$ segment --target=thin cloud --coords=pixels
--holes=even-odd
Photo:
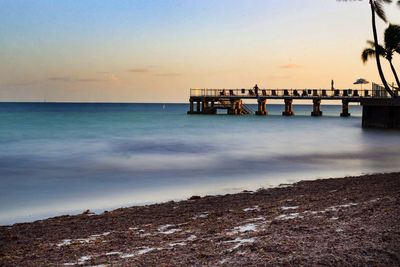
[[[296,64],[283,64],[285,65],[280,65],[277,67],[285,69],[291,69],[300,68],[303,66]]]
[[[148,66],[141,68],[137,68],[129,69],[128,72],[140,74],[151,74],[152,76],[165,77],[172,77],[181,76],[182,74],[178,72],[172,72],[164,71],[163,73],[162,69],[160,70],[158,70],[156,69],[161,67],[154,65],[152,66]]]
[[[146,68],[135,68],[128,70],[129,72],[136,73],[147,73],[151,72],[151,70]]]
[[[30,80],[32,81],[27,80],[29,81],[22,81],[16,82],[4,83],[0,84],[0,86],[11,86],[9,87],[16,86],[14,87],[23,86],[34,85],[40,83],[36,80]]]
[[[71,77],[65,76],[60,76],[58,77],[50,77],[47,79],[51,81],[64,82],[68,82],[72,80]]]
[[[54,77],[50,77],[47,79],[54,82],[58,82],[83,83],[88,83],[103,82],[116,81],[120,80],[118,77],[112,74],[109,78],[97,79],[99,78],[74,78],[67,76]]]
[[[179,76],[183,75],[181,73],[171,72],[167,72],[165,73],[161,73],[155,74],[155,76],[166,77],[170,77]]]
[[[73,81],[80,82],[97,82],[108,81],[105,79],[95,79],[86,78],[82,79],[77,79]]]

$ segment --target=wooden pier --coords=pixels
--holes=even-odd
[[[267,100],[284,100],[284,109],[282,113],[283,116],[290,116],[294,115],[293,104],[294,100],[312,100],[313,104],[313,109],[310,116],[322,116],[321,101],[327,101],[338,100],[342,102],[342,110],[340,116],[345,117],[350,116],[349,109],[349,103],[354,102],[359,103],[367,99],[383,100],[389,97],[382,87],[373,84],[373,90],[331,89],[238,89],[190,89],[190,106],[188,114],[217,114],[217,109],[223,109],[227,110],[227,114],[234,115],[242,115],[253,114],[263,116],[268,115],[267,104]],[[242,101],[246,99],[252,99],[257,101],[258,107],[256,111],[252,110],[249,105]]]

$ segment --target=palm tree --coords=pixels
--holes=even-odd
[[[389,61],[390,66],[397,83],[398,88],[400,88],[400,81],[397,74],[392,62],[393,54],[396,52],[400,53],[400,26],[396,25],[390,24],[388,28],[385,30],[384,37],[384,46],[378,44],[377,49],[373,41],[367,41],[370,47],[363,50],[362,55],[362,60],[365,64],[370,57],[377,57],[381,56],[385,58]]]
[[[391,1],[393,0],[369,0],[370,6],[371,6],[372,22],[372,26],[374,39],[374,43],[375,51],[379,51],[379,44],[377,35],[376,22],[376,18],[375,14],[379,16],[383,21],[387,22],[386,16],[382,6],[382,2],[389,3],[393,2]],[[386,91],[394,98],[396,96],[390,88],[384,76],[379,56],[376,56],[376,61],[379,74]]]
[[[385,31],[384,40],[385,48],[387,49],[387,53],[386,58],[389,62],[397,84],[398,89],[400,89],[400,83],[399,78],[394,67],[392,63],[392,58],[394,53],[396,52],[400,54],[400,25],[394,25],[390,24],[388,28]],[[400,0],[398,3],[399,3],[400,6]]]

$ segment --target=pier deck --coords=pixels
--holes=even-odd
[[[284,100],[285,108],[281,115],[288,116],[294,115],[292,106],[294,100],[313,100],[313,107],[312,116],[321,116],[322,112],[320,106],[322,100],[338,100],[342,101],[342,111],[340,115],[344,117],[350,116],[347,105],[351,102],[360,102],[367,99],[383,100],[389,97],[382,87],[373,84],[373,90],[367,89],[362,90],[352,89],[260,89],[190,89],[190,109],[187,114],[216,114],[218,109],[226,109],[228,114],[235,115],[253,114],[260,115],[267,115],[266,102],[271,99]],[[242,99],[252,99],[257,100],[258,105],[258,109],[254,112],[247,104],[243,103]]]

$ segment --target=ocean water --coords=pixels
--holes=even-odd
[[[346,118],[339,117],[341,106],[322,106],[324,117],[310,117],[311,105],[294,105],[295,117],[281,117],[283,105],[268,105],[269,116],[187,115],[188,104],[64,104],[42,103],[0,103],[0,224],[30,221],[62,214],[76,214],[88,209],[98,212],[120,207],[183,199],[195,195],[222,194],[273,186],[308,179],[324,178],[378,172],[399,171],[400,153],[400,133],[396,131],[361,129],[361,107],[351,106],[352,117]]]

